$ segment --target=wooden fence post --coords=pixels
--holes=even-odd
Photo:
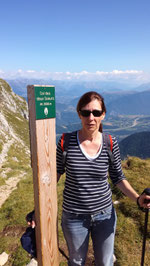
[[[58,266],[59,264],[58,248],[57,229],[57,194],[56,161],[56,145],[55,122],[55,90],[54,86],[29,85],[27,87],[28,95],[29,117],[30,140],[31,152],[31,161],[33,172],[34,197],[35,207],[36,229],[36,236],[37,254],[38,266]]]

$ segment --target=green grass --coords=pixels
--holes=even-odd
[[[0,186],[5,185],[5,181],[3,177],[1,177],[1,169],[0,172]]]
[[[0,80],[0,85],[1,85],[4,86],[5,90],[9,93],[13,92],[12,91],[11,87],[9,85],[5,80],[1,79]],[[1,86],[0,87],[1,90]]]
[[[33,198],[32,171],[28,167],[26,178],[19,183],[17,189],[13,192],[9,198],[4,204],[0,210],[0,254],[4,251],[10,254],[9,262],[5,265],[25,265],[30,260],[28,254],[21,247],[20,242],[20,238],[26,227],[25,217],[27,213],[31,211],[34,205]],[[115,206],[118,218],[115,245],[115,254],[117,258],[116,266],[140,266],[142,247],[142,243],[144,223],[145,213],[141,212],[137,207],[136,204],[120,193],[116,188],[113,188],[113,200],[119,200],[119,204]],[[140,194],[146,187],[149,187],[149,180],[150,160],[143,160],[132,157],[122,163],[124,172],[130,182]],[[60,180],[58,184],[58,221],[59,241],[59,245],[61,248],[67,255],[67,248],[61,229],[62,196],[64,186],[65,174]],[[149,248],[150,242],[150,224],[148,224],[148,235],[145,259],[145,265],[149,266],[150,256]],[[66,259],[60,254],[60,266],[68,265]],[[90,243],[89,255],[92,259],[92,248]],[[87,262],[87,265],[92,265]]]
[[[21,173],[27,172],[30,166],[30,163],[29,156],[26,152],[26,148],[25,147],[19,148],[21,147],[16,144],[12,144],[7,154],[6,160],[3,164],[1,171],[6,171],[6,178],[12,177],[16,177],[17,176]]]
[[[0,142],[0,154],[2,152],[3,144],[4,143]]]
[[[63,232],[62,234],[61,225],[61,221],[62,205],[63,197],[63,193],[65,178],[65,174],[64,174],[59,181],[57,186],[58,196],[57,201],[58,199],[58,225],[59,237],[59,241],[63,241],[62,240],[64,241]]]
[[[140,265],[142,250],[143,233],[144,225],[145,214],[137,208],[136,203],[133,202],[125,196],[120,194],[120,197],[116,188],[114,196],[113,194],[114,199],[118,199],[120,203],[116,207],[117,215],[118,217],[117,228],[115,246],[115,253],[117,257],[117,266]],[[149,180],[150,160],[142,160],[138,158],[130,157],[129,156],[128,160],[123,162],[123,169],[126,176],[128,180],[138,193],[142,193],[145,188],[150,186]],[[150,233],[148,233],[147,247],[146,251],[145,260],[145,265],[149,265],[150,255],[148,251],[148,246],[150,242]],[[150,232],[150,225],[148,225],[148,232]]]
[[[4,143],[6,142],[6,137],[5,136],[1,134],[0,139],[0,154],[2,152]]]
[[[26,224],[25,217],[27,213],[31,211],[34,207],[33,194],[32,173],[30,169],[27,173],[27,178],[19,182],[17,189],[13,191],[10,197],[5,202],[0,210],[0,254],[4,251],[11,255],[10,256],[9,261],[7,265],[25,265],[26,262],[30,260],[28,254],[21,247],[20,242],[20,238],[23,233],[24,232],[27,225]]]

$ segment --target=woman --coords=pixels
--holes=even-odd
[[[95,92],[88,92],[81,97],[77,106],[77,112],[82,123],[82,128],[78,131],[72,133],[68,148],[66,160],[66,168],[65,170],[62,161],[63,156],[61,146],[61,140],[59,141],[57,149],[57,165],[58,181],[62,174],[66,171],[66,178],[64,192],[62,223],[62,227],[69,251],[69,261],[68,265],[74,266],[77,265],[85,265],[85,262],[87,253],[90,233],[93,243],[94,254],[95,260],[95,264],[101,266],[109,266],[113,265],[114,238],[116,225],[116,214],[112,202],[112,195],[108,181],[108,170],[112,181],[122,192],[133,200],[138,202],[141,207],[150,207],[150,203],[144,203],[145,198],[150,200],[150,196],[144,194],[139,197],[139,196],[130,185],[126,179],[122,171],[119,148],[116,140],[113,136],[113,148],[114,162],[112,167],[110,163],[106,145],[103,139],[101,123],[105,116],[106,110],[102,96]]]

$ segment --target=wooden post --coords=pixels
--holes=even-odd
[[[30,138],[31,152],[31,161],[33,172],[34,196],[35,207],[36,229],[36,236],[37,254],[38,266],[55,266],[59,265],[58,247],[57,230],[57,191],[56,187],[57,183],[56,172],[56,145],[55,122],[55,89],[53,86],[29,85],[27,87],[28,95],[29,117]]]

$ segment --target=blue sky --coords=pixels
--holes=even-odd
[[[42,76],[65,77],[72,78],[91,75],[91,79],[97,75],[108,77],[108,75],[122,75],[126,78],[128,76],[141,79],[146,82],[150,80],[150,0],[52,0],[0,0],[0,7],[1,12],[0,19],[0,32],[1,36],[0,49],[0,76],[10,75],[13,73],[16,75]]]

